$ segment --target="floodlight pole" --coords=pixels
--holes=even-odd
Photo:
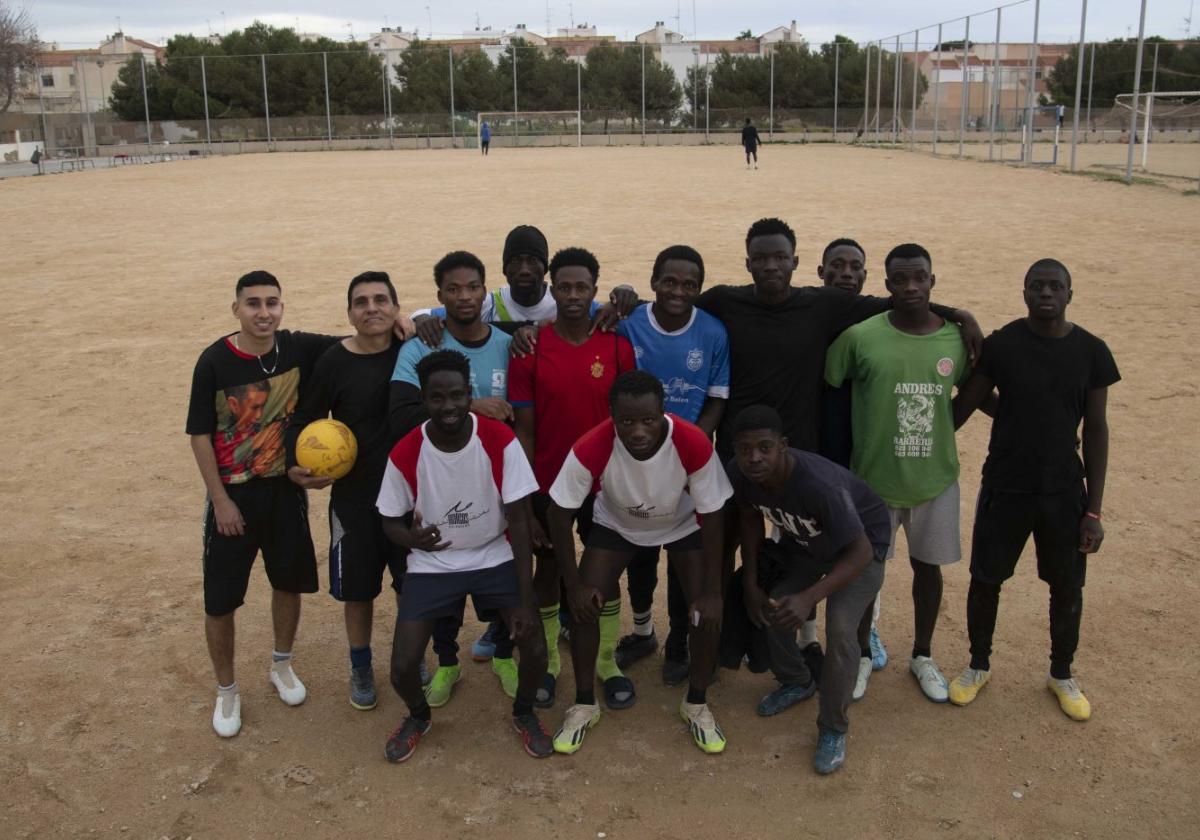
[[[934,108],[932,154],[936,155],[940,125],[939,120],[940,92],[940,72],[942,48],[942,26],[939,22],[937,30],[937,40],[934,73]]]
[[[910,149],[915,151],[916,143],[915,133],[918,83],[918,65],[919,39],[920,31],[918,28],[914,33],[913,73],[911,107],[910,126],[909,130],[910,134]]]
[[[1027,163],[1033,163],[1034,124],[1033,124],[1036,78],[1037,56],[1039,43],[1040,0],[1035,0],[1034,13],[1033,39],[1030,47],[1029,80],[1026,101],[1026,122],[1025,145],[1023,149],[1023,160]]]
[[[147,85],[145,67],[145,53],[139,53],[141,58],[140,63],[145,118],[145,122],[147,131],[147,153],[150,153],[152,140],[148,101]]]
[[[1152,124],[1152,114],[1154,106],[1154,95],[1156,91],[1156,82],[1160,41],[1155,43],[1151,90],[1148,99],[1142,141],[1142,159],[1141,168],[1145,171],[1148,164],[1148,149]]]
[[[833,142],[837,143],[838,115],[839,93],[840,67],[840,42],[835,40],[835,69],[833,93]],[[772,51],[772,95],[773,93],[773,53]],[[773,105],[773,94],[772,96],[772,107]]]
[[[268,146],[269,148],[272,142],[270,125],[269,106],[265,54],[260,55],[261,63],[263,85],[264,101],[264,113],[265,115]]]
[[[1095,60],[1097,44],[1092,44],[1089,73],[1087,111],[1087,128],[1091,131],[1091,115]]]
[[[328,77],[327,56],[327,52],[322,52],[323,66],[323,73],[325,100],[327,121],[327,141],[332,147],[332,137],[331,114]]]
[[[1139,30],[1136,54],[1134,87],[1129,132],[1125,180],[1127,184],[1132,183],[1132,175],[1135,139],[1137,128],[1137,114],[1143,58],[1146,0],[1142,0],[1140,9]]]
[[[448,46],[449,84],[450,127],[451,131],[452,148],[456,148],[456,129],[455,122],[456,118],[454,96],[454,81],[453,48]]]
[[[210,116],[207,92],[206,67],[205,56],[200,55],[200,62],[202,77],[202,93],[204,102],[204,106],[206,130],[206,146],[211,154],[211,133]]]
[[[999,54],[1001,46],[1001,17],[1002,7],[997,7],[996,12],[996,30],[993,59],[992,74],[992,91],[988,122],[989,122],[989,161],[994,159],[994,144],[996,123],[1000,114],[1000,100],[1002,93],[1002,87],[1000,83],[1000,75]]]
[[[1074,104],[1070,164],[1070,172],[1076,171],[1077,165],[1077,148],[1079,128],[1083,78],[1083,56],[1086,45],[1085,41],[1087,12],[1087,0],[1082,0],[1081,23],[1077,61],[1076,87]]]
[[[969,55],[970,15],[965,20],[965,27],[962,68],[963,80],[960,101],[960,119],[958,153],[958,157],[963,158],[966,122],[966,115],[969,105]]]

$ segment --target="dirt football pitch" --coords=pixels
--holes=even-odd
[[[471,151],[254,154],[0,182],[1,384],[11,457],[0,481],[0,662],[0,836],[7,838],[509,838],[940,837],[1057,838],[1196,837],[1200,715],[1192,645],[1200,594],[1195,495],[1200,469],[1200,309],[1196,289],[1200,200],[1181,191],[888,150],[765,146],[759,171],[746,171],[738,147],[496,150],[486,159]],[[753,707],[772,686],[770,676],[724,671],[708,697],[730,743],[723,756],[701,755],[676,715],[681,690],[662,686],[656,659],[632,667],[641,697],[632,711],[607,712],[578,755],[527,759],[509,725],[509,705],[489,667],[464,661],[464,678],[411,762],[396,767],[383,760],[383,742],[404,711],[386,680],[394,602],[380,598],[375,633],[381,704],[365,714],[348,704],[346,644],[340,608],[325,591],[305,598],[295,667],[310,689],[305,705],[285,708],[266,681],[272,643],[267,583],[259,565],[237,627],[244,730],[225,742],[210,727],[215,685],[203,640],[200,550],[203,488],[183,431],[191,373],[198,352],[238,326],[229,309],[238,275],[262,267],[281,278],[288,328],[344,333],[346,282],[367,268],[390,272],[406,312],[434,301],[433,262],[450,249],[477,251],[498,284],[503,236],[519,222],[541,226],[553,248],[581,244],[599,255],[601,290],[629,281],[646,293],[654,254],[674,242],[700,248],[710,284],[747,282],[743,240],[748,224],[765,215],[785,218],[799,235],[797,284],[813,283],[823,244],[837,236],[857,237],[869,255],[868,293],[883,294],[882,257],[893,244],[916,240],[933,252],[937,301],[971,309],[988,332],[1021,315],[1023,270],[1040,256],[1061,258],[1075,275],[1070,318],[1108,341],[1124,378],[1109,391],[1111,445],[1102,552],[1090,560],[1077,676],[1095,707],[1090,723],[1069,722],[1046,689],[1048,589],[1036,579],[1031,547],[1002,598],[991,684],[968,709],[926,702],[906,667],[912,635],[911,574],[904,559],[888,564],[880,629],[893,657],[852,710],[846,767],[831,778],[812,773],[816,702],[764,720]],[[966,560],[948,569],[934,655],[950,678],[966,664]],[[979,414],[961,431],[963,544],[968,541],[989,422]],[[312,494],[312,528],[326,580],[326,492]],[[568,663],[556,707],[542,718],[554,730],[572,693]],[[460,638],[468,646],[480,629],[472,618]]]

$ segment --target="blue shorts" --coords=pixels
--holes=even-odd
[[[459,616],[465,596],[470,595],[478,618],[482,621],[494,621],[502,610],[520,606],[520,598],[514,562],[510,561],[484,569],[456,572],[428,573],[405,573],[396,621],[412,621],[431,620],[447,616]]]

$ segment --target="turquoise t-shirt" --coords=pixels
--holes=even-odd
[[[888,311],[848,328],[829,348],[826,358],[826,381],[835,388],[847,380],[852,381],[852,471],[862,478],[892,507],[912,508],[936,497],[958,478],[959,472],[952,407],[952,389],[963,381],[968,371],[968,358],[959,327],[949,322],[930,335],[913,335],[894,328]]]
[[[507,399],[509,350],[511,336],[491,326],[490,333],[483,345],[473,347],[462,344],[448,332],[444,332],[441,347],[431,348],[416,339],[406,341],[401,348],[392,377],[392,381],[401,381],[419,387],[416,365],[423,358],[438,349],[455,350],[466,356],[471,366],[471,394],[473,398],[496,397]]]

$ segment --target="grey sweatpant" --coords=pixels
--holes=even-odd
[[[873,559],[865,570],[851,583],[828,598],[825,603],[826,646],[820,684],[818,723],[820,727],[842,733],[848,730],[848,710],[856,678],[861,653],[857,637],[857,630],[865,611],[876,598],[884,580],[884,563]],[[794,632],[767,626],[767,638],[771,669],[776,678],[783,684],[808,684],[812,679]],[[769,595],[775,599],[802,591],[817,582],[822,576],[814,573],[802,563],[792,563],[787,575],[770,589]]]

